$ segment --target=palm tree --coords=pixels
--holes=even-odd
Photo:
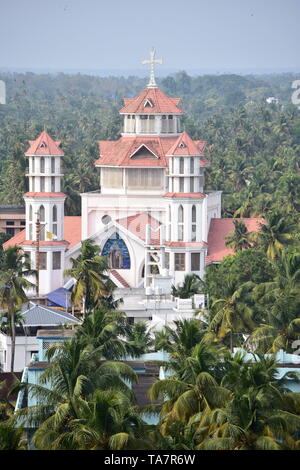
[[[195,294],[199,293],[201,290],[201,280],[199,276],[195,274],[187,274],[184,278],[182,285],[176,287],[172,285],[172,294],[174,297],[178,297],[184,299],[190,298]]]
[[[148,445],[142,437],[145,433],[145,425],[136,409],[132,405],[131,400],[122,392],[115,390],[101,390],[97,389],[89,400],[79,399],[76,418],[70,417],[66,426],[65,418],[63,414],[58,416],[54,415],[47,419],[39,428],[36,432],[33,439],[35,446],[39,449],[44,449],[58,450],[65,449],[88,450],[105,450],[109,449],[118,450],[135,449],[144,448]]]
[[[24,432],[22,427],[15,427],[14,423],[9,420],[0,423],[0,451],[25,450],[27,449],[26,442],[24,439]]]
[[[98,350],[100,357],[111,360],[119,359],[125,356],[127,351],[127,343],[122,339],[127,333],[128,328],[127,323],[127,318],[124,312],[101,309],[93,310],[88,316],[85,317],[83,324],[76,329],[76,336],[80,342],[86,346],[92,347]]]
[[[277,212],[273,211],[265,216],[266,223],[260,224],[260,231],[255,234],[256,245],[261,249],[264,250],[269,258],[274,259],[278,256],[285,246],[291,245],[295,243],[295,237],[294,233],[296,229],[295,224]]]
[[[22,252],[20,247],[16,246],[9,247],[4,253],[0,273],[0,304],[7,310],[7,314],[10,321],[11,345],[11,373],[14,369],[15,347],[15,321],[16,313],[27,300],[26,290],[34,286],[26,277],[31,276],[36,274],[36,271],[32,270],[27,256]]]
[[[241,250],[250,248],[251,246],[251,234],[248,230],[245,224],[241,219],[241,221],[237,220],[233,220],[234,227],[235,227],[233,232],[226,237],[226,246],[230,247],[231,248],[236,252]]]
[[[299,410],[300,402],[298,394],[292,394],[286,386],[290,377],[297,381],[295,374],[288,373],[278,380],[277,364],[274,357],[265,358],[259,354],[253,361],[246,361],[242,355],[237,354],[233,357],[226,359],[224,363],[224,375],[220,384],[232,392],[232,397],[223,408],[216,409],[202,417],[198,426],[205,430],[205,434],[196,448],[202,450],[265,450],[296,449],[300,447],[297,438],[300,422]]]
[[[81,400],[90,400],[96,390],[115,390],[121,392],[133,400],[133,394],[127,383],[137,382],[137,376],[130,366],[121,362],[103,361],[101,347],[97,349],[87,347],[75,338],[59,346],[54,346],[47,351],[47,357],[49,361],[49,365],[41,375],[38,384],[23,384],[31,398],[36,400],[37,404],[20,410],[15,413],[15,418],[20,425],[24,424],[28,427],[32,426],[36,428],[49,418],[67,424],[70,419],[79,419],[80,413]]]
[[[245,283],[238,287],[237,286],[236,277],[229,274],[224,280],[223,288],[225,293],[224,297],[214,300],[210,308],[212,317],[211,317],[209,330],[216,334],[216,339],[221,341],[230,333],[230,348],[233,352],[233,333],[245,333],[252,330],[255,326],[253,319],[253,311],[250,305],[245,301],[247,292],[251,283]]]
[[[280,255],[276,262],[273,262],[275,272],[274,281],[260,284],[254,288],[254,297],[259,304],[261,304],[265,312],[265,321],[258,327],[253,332],[248,341],[257,346],[260,351],[265,352],[275,352],[281,349],[292,352],[292,342],[300,338],[300,321],[299,317],[300,301],[300,254],[291,252],[284,250]]]
[[[126,347],[128,354],[132,357],[138,357],[148,352],[153,348],[154,342],[152,338],[151,333],[145,322],[138,322],[131,325],[128,324],[126,334]]]
[[[194,318],[190,319],[176,320],[174,322],[175,329],[167,326],[160,332],[155,332],[155,350],[163,350],[169,353],[171,358],[184,358],[189,356],[192,352],[194,348],[202,339],[206,331],[207,325],[198,318]]]
[[[100,248],[92,243],[94,242],[88,239],[81,243],[81,248],[80,255],[75,259],[71,258],[72,268],[65,270],[65,275],[75,278],[76,282],[73,289],[71,300],[73,304],[83,304],[83,314],[95,307],[99,300],[99,297],[107,295],[107,290],[106,283],[109,278],[105,273],[108,269],[104,257],[100,256]]]
[[[160,410],[160,431],[163,436],[173,435],[174,431],[179,428],[179,438],[182,439],[182,434],[192,418],[200,413],[213,410],[213,409],[224,406],[231,396],[231,392],[225,388],[219,385],[218,381],[214,375],[214,368],[219,361],[222,355],[222,351],[217,346],[201,343],[194,348],[190,357],[186,358],[182,361],[178,359],[173,360],[167,368],[174,372],[170,377],[158,381],[153,384],[149,391],[149,396],[152,401],[160,399],[164,401],[159,405],[150,405],[149,410]],[[183,361],[186,367],[183,367]]]

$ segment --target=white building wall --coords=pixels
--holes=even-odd
[[[24,368],[30,362],[31,358],[33,352],[38,352],[38,341],[36,337],[28,336],[17,336],[16,339],[15,355],[14,366],[14,372],[21,372]],[[10,372],[11,352],[11,340],[10,336],[0,333],[0,360],[3,372]]]

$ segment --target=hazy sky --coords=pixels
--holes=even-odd
[[[142,69],[141,60],[147,57],[152,46],[156,47],[158,58],[163,57],[165,69],[185,70],[200,69],[230,70],[239,69],[300,69],[300,0],[104,0],[0,0],[0,67],[59,69],[63,70],[70,69]]]

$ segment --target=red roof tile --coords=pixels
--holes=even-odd
[[[181,156],[194,156],[203,155],[204,149],[207,141],[193,141],[187,132],[183,132],[178,138],[172,147],[168,150],[168,155]]]
[[[206,264],[217,262],[221,262],[224,257],[230,254],[234,254],[234,251],[230,248],[226,247],[225,241],[226,243],[225,237],[229,235],[230,232],[234,230],[234,226],[233,221],[236,220],[243,221],[245,224],[249,232],[256,232],[260,230],[260,225],[264,222],[264,218],[242,218],[238,219],[228,218],[215,218],[211,219],[208,237],[208,255],[206,259]]]
[[[33,141],[29,141],[30,146],[25,154],[26,156],[33,155],[43,155],[60,156],[64,155],[63,151],[59,148],[60,141],[54,141],[49,135],[46,131],[43,131],[37,139]]]
[[[28,192],[23,195],[25,197],[39,197],[43,198],[48,197],[53,198],[57,197],[61,198],[62,197],[66,197],[66,194],[65,194],[61,192]]]
[[[116,141],[99,141],[99,148],[100,158],[94,163],[98,166],[145,167],[168,167],[169,156],[175,154],[177,147],[182,141],[186,142],[186,147],[178,150],[178,155],[201,155],[200,166],[206,166],[211,163],[203,156],[206,141],[194,141],[189,137],[187,133],[182,133],[183,136],[167,137],[122,137]],[[158,158],[145,157],[134,158],[135,152],[144,145],[153,154]]]
[[[132,114],[136,113],[140,114],[163,113],[173,113],[180,114],[185,112],[178,106],[180,99],[178,98],[173,98],[169,97],[162,92],[159,88],[147,88],[142,91],[138,97],[132,98],[124,98],[125,106],[118,112]],[[148,99],[151,102],[153,106],[144,106]]]
[[[112,269],[111,271],[110,269],[110,274],[117,279],[122,286],[126,288],[130,288],[130,287],[126,280],[121,276],[119,272],[114,269]]]
[[[77,245],[81,240],[81,216],[64,216],[64,229],[65,241],[68,245],[68,249],[70,249]],[[36,242],[31,240],[27,241],[25,239],[25,230],[23,230],[17,234],[9,240],[3,244],[3,248],[6,249],[10,246],[19,245],[32,245]],[[40,244],[42,246],[46,246],[58,244],[63,243],[60,241],[41,241]]]
[[[146,242],[146,225],[150,224],[153,229],[157,229],[160,225],[159,221],[158,221],[145,212],[134,215],[126,217],[116,220],[116,222],[124,227],[136,236]],[[160,235],[159,230],[151,231],[151,238],[150,243],[152,244],[159,243],[160,239]]]
[[[174,198],[197,198],[197,199],[201,198],[205,198],[206,196],[205,194],[200,192],[194,193],[180,193],[171,192],[163,194],[163,197]]]
[[[108,166],[159,167],[167,167],[169,158],[167,155],[168,151],[171,146],[178,137],[122,137],[117,141],[100,141],[99,144],[100,158],[95,163],[95,165]],[[134,154],[143,144],[158,158],[131,158]]]

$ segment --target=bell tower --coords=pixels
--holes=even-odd
[[[64,203],[66,196],[61,190],[61,160],[64,154],[59,146],[60,142],[53,140],[45,130],[35,141],[29,141],[30,146],[25,154],[29,162],[27,177],[29,178],[29,191],[24,196],[26,211],[26,239],[22,244],[23,250],[29,255],[33,269],[38,270],[36,295],[44,295],[63,285],[64,253],[68,243],[64,239]]]

